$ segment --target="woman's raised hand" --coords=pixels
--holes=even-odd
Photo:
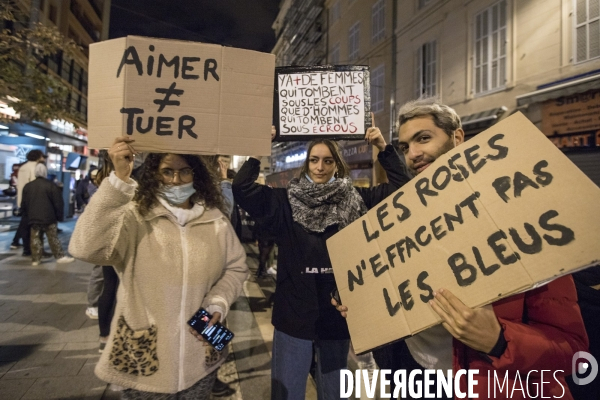
[[[377,147],[380,151],[384,150],[387,144],[380,130],[375,125],[375,118],[374,113],[371,113],[372,123],[372,127],[368,128],[365,136],[365,140],[371,144]]]
[[[108,154],[114,166],[116,176],[125,182],[127,182],[132,171],[135,153],[135,151],[131,144],[136,141],[127,137],[119,137],[114,140],[112,147],[108,150]]]

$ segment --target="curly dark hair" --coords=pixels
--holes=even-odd
[[[192,169],[194,174],[193,185],[196,191],[191,198],[191,202],[203,201],[206,208],[216,208],[224,212],[224,203],[216,171],[209,161],[203,156],[184,154],[176,154],[184,159]],[[161,182],[158,176],[158,169],[161,162],[169,153],[151,153],[147,155],[142,166],[142,171],[138,181],[138,187],[133,200],[137,203],[140,214],[144,216],[155,206],[158,204],[157,196],[159,192]]]
[[[40,150],[35,149],[30,151],[29,151],[26,156],[27,160],[30,161],[37,161],[42,157],[46,157],[44,153]]]
[[[100,150],[99,155],[99,161],[100,159],[99,166],[100,166],[97,174],[95,178],[94,177],[94,182],[96,186],[100,186],[100,185],[105,178],[107,178],[114,169],[114,167],[110,158],[107,150]]]

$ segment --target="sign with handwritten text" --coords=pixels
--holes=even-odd
[[[363,138],[367,128],[371,126],[369,70],[367,66],[315,66],[311,67],[276,67],[274,113],[277,133],[275,141],[310,140],[318,138],[327,138],[341,140],[354,140]]]
[[[600,189],[591,181],[524,116],[518,112],[440,157],[424,171],[367,213],[327,241],[327,245],[342,303],[348,306],[348,324],[355,351],[359,353],[419,332],[442,321],[428,303],[439,288],[448,289],[470,307],[478,307],[542,284],[555,278],[598,263],[600,252],[597,239],[600,234]]]
[[[139,151],[208,154],[269,155],[274,73],[274,55],[195,42],[129,36],[90,45],[88,131],[90,148],[109,148],[116,137],[125,136],[135,139],[134,147]]]

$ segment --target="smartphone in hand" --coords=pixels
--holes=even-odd
[[[188,325],[195,329],[204,339],[218,351],[222,351],[227,344],[231,341],[234,336],[234,334],[218,322],[211,326],[208,325],[213,316],[201,307],[192,318],[188,321]]]

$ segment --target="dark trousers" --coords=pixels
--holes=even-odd
[[[23,242],[23,253],[31,253],[30,240],[30,230],[27,216],[23,215],[22,214],[20,222],[12,242],[16,245],[21,238]]]
[[[274,244],[273,240],[258,239],[259,259],[257,274],[259,276],[266,273],[267,265],[271,251],[273,250]]]
[[[101,337],[105,337],[109,335],[111,322],[114,314],[116,303],[116,295],[119,283],[119,279],[117,274],[112,266],[102,266],[102,270],[104,279],[104,285],[103,290],[98,300],[98,315],[100,334]]]

